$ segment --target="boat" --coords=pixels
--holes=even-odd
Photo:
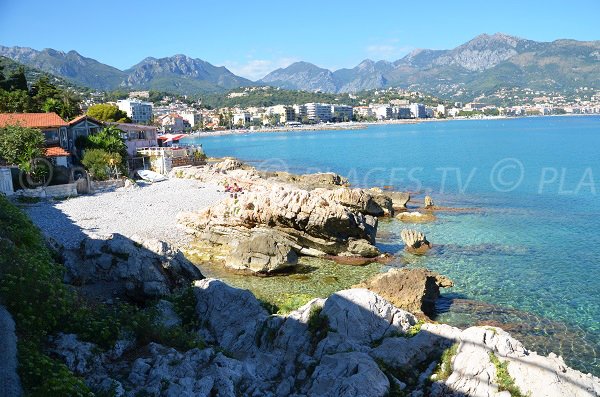
[[[153,183],[162,181],[167,180],[167,177],[159,173],[153,171],[147,170],[138,170],[137,173],[142,179]]]

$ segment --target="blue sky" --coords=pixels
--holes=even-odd
[[[219,65],[223,65],[245,77],[256,79],[277,68],[286,66],[297,60],[304,60],[325,68],[353,67],[365,58],[395,60],[416,48],[446,49],[455,47],[481,33],[501,32],[539,41],[549,41],[560,38],[600,40],[600,0],[489,1],[335,1],[331,0],[261,1],[205,1],[105,0],[101,1],[69,0],[0,0],[0,45],[31,47],[35,49],[50,48],[67,51],[73,49],[84,55],[121,69],[130,67],[147,56],[162,57],[181,53]]]

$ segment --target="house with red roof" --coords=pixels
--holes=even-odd
[[[0,113],[0,128],[12,125],[18,125],[24,127],[39,129],[44,136],[46,149],[45,153],[48,158],[57,165],[68,166],[71,154],[68,150],[68,123],[55,113]]]

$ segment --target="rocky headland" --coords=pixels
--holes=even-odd
[[[75,303],[92,309],[82,312],[74,305],[64,320],[41,332],[42,355],[61,364],[47,376],[75,376],[59,384],[84,386],[97,395],[128,396],[406,396],[416,397],[511,396],[600,396],[600,378],[571,369],[555,354],[543,356],[529,350],[499,327],[481,326],[462,329],[430,321],[440,289],[453,286],[451,279],[425,269],[393,269],[323,298],[317,298],[283,315],[247,290],[235,288],[218,279],[208,278],[173,244],[147,237],[115,233],[79,236],[74,245],[50,239],[60,283],[79,296]],[[347,181],[335,174],[294,175],[259,171],[231,158],[196,167],[175,168],[170,178],[196,180],[211,186],[236,187],[201,209],[183,212],[177,222],[196,239],[205,255],[231,271],[262,276],[294,271],[302,256],[355,261],[383,260],[386,256],[375,245],[379,217],[392,216],[405,209],[410,196],[402,192],[349,188]],[[13,312],[22,306],[9,295],[0,295],[8,310],[0,306],[0,394],[14,397],[32,389],[32,373],[18,368],[32,368],[30,360],[18,367],[16,350],[19,338],[31,338],[24,326],[31,313]],[[405,228],[401,235],[409,254],[425,254],[432,246],[423,233]],[[9,250],[19,248],[25,240],[10,237],[17,231],[33,225],[17,225],[0,231],[0,245]],[[0,256],[0,278],[11,262]],[[58,287],[43,278],[42,285],[52,291]],[[435,207],[430,199],[426,211]],[[39,277],[37,270],[27,276]],[[48,309],[37,316],[48,316]],[[38,244],[37,251],[47,250]]]

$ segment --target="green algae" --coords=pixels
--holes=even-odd
[[[222,264],[202,260],[194,255],[187,255],[189,259],[199,267],[205,277],[217,278],[235,287],[249,290],[273,312],[280,314],[286,314],[305,304],[313,298],[325,298],[335,292],[349,288],[367,279],[381,271],[382,265],[378,263],[373,263],[362,266],[354,266],[339,264],[330,260],[318,258],[301,257],[293,273],[276,275],[265,277],[234,273],[224,268]]]

